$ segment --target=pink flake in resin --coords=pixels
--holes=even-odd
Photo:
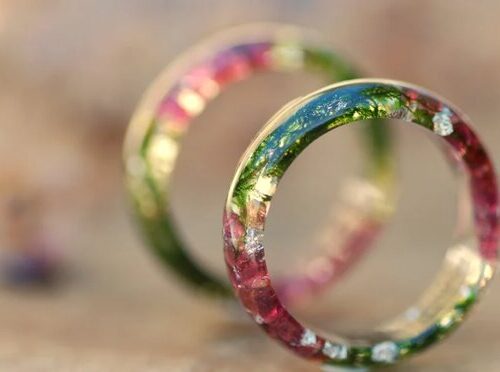
[[[191,115],[184,109],[180,105],[177,98],[178,91],[172,91],[171,94],[165,97],[160,104],[158,108],[157,117],[163,119],[170,119],[178,123],[187,123],[191,119]]]

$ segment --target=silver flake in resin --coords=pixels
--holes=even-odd
[[[445,107],[442,110],[434,115],[432,120],[434,125],[434,132],[441,136],[446,136],[452,134],[454,129],[451,119],[452,114],[449,108]]]
[[[312,331],[308,329],[306,329],[302,335],[301,340],[300,342],[302,346],[311,346],[316,344],[317,340],[316,334]]]
[[[327,341],[324,345],[323,350],[322,349],[323,354],[332,359],[342,360],[347,358],[348,351],[346,346],[342,345],[334,344]]]
[[[264,235],[263,231],[259,229],[252,228],[248,228],[246,232],[245,242],[247,247],[247,251],[252,254],[255,254],[263,249],[263,245],[262,243]]]
[[[373,347],[372,354],[372,360],[376,362],[389,363],[394,363],[399,353],[399,347],[393,342],[388,341],[377,344]]]

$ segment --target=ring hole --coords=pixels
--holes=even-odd
[[[291,73],[265,72],[256,74],[249,79],[227,87],[214,101],[209,103],[203,113],[192,121],[192,125],[184,139],[173,175],[171,204],[173,212],[182,235],[196,261],[225,280],[226,274],[223,258],[221,233],[222,227],[222,210],[229,186],[239,159],[258,131],[275,112],[287,102],[306,92],[319,88],[324,84],[320,76],[298,71]]]
[[[382,323],[405,311],[430,283],[439,269],[447,248],[453,244],[457,211],[457,180],[442,153],[426,132],[415,126],[392,121],[388,124],[396,134],[394,155],[399,163],[397,179],[399,196],[394,214],[369,252],[337,285],[304,303],[288,306],[290,312],[314,330],[319,330],[324,334],[365,335]],[[316,253],[311,239],[303,243],[299,235],[303,228],[312,229],[317,233],[324,224],[324,212],[338,196],[340,181],[337,176],[344,175],[345,169],[355,166],[352,157],[353,150],[361,146],[342,137],[354,127],[343,127],[322,137],[297,158],[282,181],[274,198],[266,229],[265,242],[267,263],[273,279],[279,274],[298,275],[291,265],[286,273],[279,270],[278,254],[292,256],[307,251],[313,258]],[[307,166],[311,162],[315,162],[315,174],[306,178]],[[288,240],[301,242],[301,247],[287,245]],[[290,213],[290,204],[303,205]],[[310,237],[312,230],[303,235]]]

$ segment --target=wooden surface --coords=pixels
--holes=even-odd
[[[403,2],[386,0],[375,2],[339,1],[258,1],[254,2],[190,1],[159,2],[96,0],[77,2],[0,1],[0,125],[1,193],[14,194],[22,187],[43,199],[43,226],[67,257],[67,277],[51,290],[2,288],[0,294],[0,371],[315,371],[319,368],[294,357],[266,337],[237,313],[189,291],[168,274],[145,248],[129,216],[122,184],[120,148],[126,123],[142,91],[167,61],[202,37],[226,26],[256,20],[284,21],[313,27],[321,31],[342,54],[357,62],[369,75],[402,79],[431,88],[455,102],[472,117],[498,165],[500,161],[500,127],[498,123],[500,92],[500,45],[498,41],[498,2],[438,1]],[[371,254],[352,275],[314,306],[294,309],[294,313],[320,329],[361,330],[403,309],[429,282],[453,234],[456,185],[443,157],[430,140],[417,131],[401,127],[398,131],[398,152],[401,158],[401,202],[394,220]],[[240,85],[210,107],[187,138],[174,183],[174,209],[193,252],[221,273],[220,211],[229,180],[240,153],[263,122],[285,102],[320,85],[319,81],[305,77],[265,77]],[[277,195],[269,225],[269,260],[272,272],[285,272],[312,253],[306,248],[315,235],[317,222],[328,216],[327,205],[339,190],[340,181],[360,166],[360,149],[354,131],[346,130],[318,142],[292,167]],[[500,371],[499,283],[496,279],[486,298],[462,328],[447,341],[393,371]]]

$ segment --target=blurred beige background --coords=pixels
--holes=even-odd
[[[500,128],[496,123],[499,114],[500,80],[499,3],[493,0],[355,1],[277,1],[162,1],[116,0],[54,1],[0,0],[0,140],[1,192],[7,194],[29,189],[43,200],[43,226],[66,254],[68,279],[50,291],[1,289],[0,300],[0,370],[17,371],[315,371],[319,367],[301,361],[267,339],[254,325],[179,285],[146,250],[130,218],[122,183],[121,142],[130,116],[143,91],[162,68],[178,54],[202,38],[225,27],[255,21],[287,22],[319,30],[335,50],[362,68],[368,76],[394,78],[420,84],[447,97],[470,115],[496,162],[500,163]],[[401,182],[401,196],[397,214],[370,256],[342,283],[309,309],[295,309],[297,315],[319,329],[361,330],[402,310],[428,284],[453,236],[457,185],[436,145],[417,129],[395,125]],[[174,206],[181,226],[196,255],[223,274],[220,234],[221,208],[236,161],[258,128],[285,102],[322,85],[316,77],[263,75],[235,86],[210,105],[187,136],[174,181]],[[319,140],[291,167],[274,202],[266,240],[271,271],[283,273],[312,254],[309,248],[314,237],[345,177],[355,176],[363,163],[355,128],[345,128]],[[500,371],[499,283],[496,279],[488,295],[469,321],[447,341],[392,371]]]

